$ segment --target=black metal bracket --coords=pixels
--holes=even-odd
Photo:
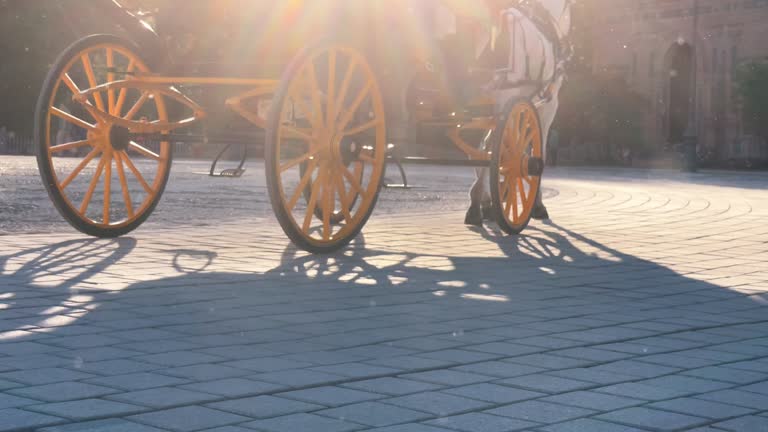
[[[245,173],[245,165],[248,153],[247,149],[250,141],[258,141],[260,137],[256,135],[252,136],[239,136],[228,134],[223,134],[209,135],[205,133],[201,134],[191,134],[157,133],[150,134],[142,133],[130,133],[127,138],[132,139],[163,141],[170,141],[176,143],[200,143],[207,144],[212,141],[219,144],[224,144],[224,146],[217,154],[211,164],[209,172],[209,176],[214,177],[239,178]],[[216,171],[217,166],[224,155],[233,145],[240,145],[242,150],[239,162],[236,168],[232,168],[224,169],[219,172]]]
[[[401,158],[397,158],[389,157],[387,160],[395,164],[399,171],[402,179],[402,183],[400,184],[392,183],[388,183],[384,184],[384,187],[390,189],[411,189],[413,186],[408,185],[408,179],[404,168],[400,159]]]
[[[398,189],[410,189],[416,187],[409,184],[404,166],[405,164],[424,165],[452,166],[461,167],[489,167],[490,160],[453,159],[414,157],[402,157],[396,154],[391,148],[387,157],[387,162],[395,164],[399,171],[403,182],[402,184],[395,184],[389,183],[384,185],[385,188]],[[535,160],[529,163],[529,167],[532,165],[536,171],[537,163],[542,165],[540,171],[543,171],[543,161],[539,158],[534,158]]]
[[[387,160],[391,162],[404,164],[423,165],[451,166],[460,167],[486,167],[490,166],[490,160],[455,159],[430,158],[418,157],[409,157],[395,158],[390,156]]]
[[[402,180],[402,184],[392,183],[385,183],[382,187],[389,189],[410,189],[414,186],[409,185],[407,175],[402,163],[402,158],[399,154],[397,149],[395,145],[389,143],[387,151],[387,161],[395,164],[399,171]]]
[[[217,173],[216,172],[216,166],[221,158],[231,147],[234,143],[227,143],[217,155],[213,161],[209,172],[209,176],[214,177],[218,177],[239,178],[244,174],[245,170],[244,166],[247,158],[247,145],[242,143],[238,145],[242,147],[241,158],[237,167],[233,168],[225,169]]]

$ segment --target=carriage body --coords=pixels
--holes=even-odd
[[[36,112],[38,163],[50,196],[63,216],[81,232],[102,237],[123,235],[141,225],[159,201],[170,171],[173,141],[208,141],[207,133],[200,133],[199,125],[216,121],[220,106],[237,116],[241,126],[265,130],[265,156],[268,188],[275,213],[287,235],[301,248],[316,252],[334,251],[355,237],[373,211],[387,162],[438,162],[451,165],[490,166],[498,222],[510,233],[520,232],[527,225],[540,182],[543,150],[540,121],[529,97],[499,102],[510,73],[515,56],[486,44],[484,55],[471,57],[461,39],[468,35],[457,34],[447,43],[431,30],[425,32],[421,7],[428,7],[431,0],[263,0],[216,0],[194,3],[182,10],[167,9],[173,16],[155,16],[157,30],[115,0],[89,1],[90,11],[113,23],[126,38],[106,35],[83,38],[60,56],[45,83]],[[392,155],[392,137],[415,138],[396,131],[424,128],[440,130],[468,159],[424,160]],[[485,147],[469,142],[465,132],[474,130],[485,136]],[[79,164],[63,161],[62,155],[78,151]],[[532,94],[540,94],[545,81],[540,76]],[[493,20],[485,20],[485,33],[492,34]],[[293,170],[299,175],[292,179],[285,178]],[[220,8],[222,2],[240,7]],[[84,18],[74,10],[75,20]],[[78,181],[82,190],[74,192]]]

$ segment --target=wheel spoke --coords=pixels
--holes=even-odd
[[[111,169],[112,165],[112,159],[110,155],[106,154],[103,159],[105,163],[104,196],[103,203],[103,224],[108,225],[110,222],[111,192],[111,177],[112,173]]]
[[[520,115],[512,115],[511,118],[507,124],[507,139],[505,143],[508,152],[514,152],[517,146],[517,142],[520,138]]]
[[[343,106],[348,92],[351,80],[357,66],[357,59],[351,59],[344,78],[341,85],[338,97],[335,103],[335,107],[336,111],[333,114],[333,120],[336,120],[339,114],[338,109]]]
[[[108,70],[107,77],[107,82],[111,83],[115,80],[114,67],[114,50],[111,48],[106,48],[106,61]],[[115,93],[114,89],[108,89],[108,112],[113,115],[115,114],[116,101],[115,98]]]
[[[533,130],[531,134],[530,139],[526,142],[524,147],[523,148],[523,149],[527,149],[528,147],[529,146],[533,144],[533,143],[536,139],[540,139],[539,134],[540,133],[536,130]],[[536,128],[531,127],[534,129]]]
[[[307,74],[309,75],[310,89],[313,104],[314,118],[313,124],[317,125],[321,125],[325,124],[323,116],[322,102],[320,98],[320,91],[315,69],[314,61],[311,60],[308,65]]]
[[[317,153],[319,149],[315,149],[308,152],[303,155],[291,160],[280,166],[280,173],[284,172],[291,168],[292,168],[310,159]]]
[[[139,182],[148,194],[154,194],[154,190],[148,184],[140,172],[133,163],[129,155],[124,151],[121,152],[121,157],[126,164]]]
[[[160,155],[148,149],[133,141],[130,141],[128,147],[128,148],[137,152],[143,155],[148,158],[158,161],[162,160],[161,159]]]
[[[134,218],[134,212],[131,198],[130,193],[120,152],[115,152],[115,158],[118,175],[124,200],[128,218]]]
[[[306,171],[293,195],[290,200],[287,204],[288,211],[292,211],[296,205],[302,194],[311,180],[313,174],[318,164],[317,160],[313,159],[308,165],[307,171]]]
[[[89,140],[81,140],[83,141],[78,141],[61,144],[49,147],[49,153],[55,153],[86,146],[90,145],[93,146],[93,141]]]
[[[343,136],[355,135],[378,126],[382,123],[380,119],[376,118],[361,125],[354,127],[343,132]]]
[[[520,141],[519,149],[518,149],[520,153],[524,152],[533,141],[535,138],[536,131],[535,133],[533,125],[529,125],[529,126],[526,132],[527,132],[524,139]]]
[[[295,94],[291,96],[291,101],[293,101],[295,107],[299,109],[310,123],[311,123],[312,127],[316,128],[317,126],[315,121],[314,114],[310,108],[307,105],[304,99],[299,95],[295,95]]]
[[[280,125],[281,131],[286,133],[286,138],[291,139],[299,139],[311,142],[313,137],[300,129],[290,126],[284,125]]]
[[[113,115],[120,117],[122,113],[122,109],[124,105],[127,94],[127,88],[121,88],[118,95],[114,110]],[[125,73],[131,74],[135,70],[136,64],[135,59],[131,59]]]
[[[354,169],[353,173],[355,178],[358,179],[362,180],[362,176],[364,167],[364,163],[355,163]]]
[[[512,210],[512,219],[513,221],[517,220],[518,216],[518,202],[517,198],[516,187],[512,184],[513,180],[512,178],[508,178],[508,188],[507,203],[511,204]]]
[[[336,92],[335,88],[336,84],[336,59],[337,55],[335,50],[331,50],[328,55],[328,77],[326,113],[326,126],[331,127],[334,117]]]
[[[527,120],[523,122],[519,131],[518,132],[517,138],[514,144],[514,151],[517,153],[521,152],[522,144],[527,140],[530,133],[530,126]]]
[[[51,114],[79,127],[85,129],[90,130],[95,129],[95,126],[75,116],[63,111],[57,107],[51,106],[50,111]]]
[[[352,204],[351,200],[348,198],[344,187],[344,183],[342,177],[339,173],[335,173],[334,178],[336,185],[341,205],[341,211],[347,224],[352,224],[352,218],[351,214]]]
[[[518,151],[522,152],[527,146],[532,138],[534,134],[534,129],[533,124],[530,117],[530,113],[525,112],[525,114],[522,138],[518,140],[517,147],[518,145]]]
[[[145,90],[140,97],[132,107],[126,114],[123,118],[127,120],[132,120],[149,98],[150,94]]]
[[[68,73],[64,73],[62,77],[62,80],[65,84],[71,91],[74,95],[78,95],[81,91],[77,85],[72,79]]]
[[[356,98],[350,106],[348,110],[345,111],[341,121],[339,122],[338,129],[340,130],[344,130],[352,119],[354,115],[357,111],[364,100],[367,96],[373,86],[373,82],[369,80],[364,88],[359,93]]]
[[[514,153],[517,143],[520,138],[520,127],[519,116],[517,116],[515,121],[510,125],[509,132],[511,132],[510,138],[506,141],[505,146],[507,150],[507,153]]]
[[[510,194],[511,193],[510,188],[510,184],[509,177],[505,177],[503,181],[500,186],[500,201],[504,201],[504,213],[509,214],[510,209],[511,205]]]
[[[335,201],[335,196],[334,185],[332,179],[333,174],[329,172],[324,176],[323,183],[323,195],[322,193],[323,201],[323,239],[326,241],[330,240],[332,234],[330,221],[334,206],[332,205]]]
[[[92,178],[85,196],[79,211],[82,216],[86,216],[85,214],[89,206],[96,187],[97,187],[100,177],[105,165],[106,155],[100,159],[95,175]]]
[[[61,78],[61,80],[73,94],[73,96],[80,95],[81,91],[78,85],[74,81],[68,73],[64,73]],[[89,107],[92,107],[91,102],[87,100],[85,101],[86,109],[88,110]],[[90,111],[86,111],[98,122],[99,117],[94,116]]]
[[[527,201],[527,199],[522,179],[523,178],[519,177],[517,179],[517,186],[519,187],[520,191],[521,202],[522,202],[524,206]]]
[[[81,59],[82,63],[88,79],[90,87],[93,88],[97,86],[97,82],[95,76],[90,59],[88,52],[82,54]],[[93,95],[97,108],[102,111],[105,111],[104,103],[100,93],[96,91]]]
[[[59,186],[60,189],[63,190],[70,184],[89,163],[101,152],[101,148],[94,148],[80,163],[74,170]]]
[[[319,189],[324,181],[324,176],[325,170],[321,169],[318,174],[318,176],[312,186],[310,194],[310,199],[308,203],[303,225],[302,229],[306,233],[308,233],[311,226],[312,219],[313,219],[318,197],[320,193]]]
[[[341,166],[342,173],[349,183],[352,189],[358,194],[365,199],[366,198],[366,194],[359,182],[349,170],[345,166]]]

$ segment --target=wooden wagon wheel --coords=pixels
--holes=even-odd
[[[38,166],[48,193],[59,212],[74,227],[85,234],[101,237],[114,237],[126,234],[143,223],[158,203],[165,187],[171,166],[172,148],[167,141],[152,145],[131,140],[129,129],[114,124],[105,114],[118,118],[144,123],[165,122],[168,117],[163,96],[134,88],[125,88],[96,91],[84,98],[82,93],[103,84],[125,79],[138,72],[149,73],[149,67],[137,53],[132,43],[111,35],[98,35],[84,38],[70,46],[57,60],[48,75],[38,101],[35,120],[35,138]]]
[[[347,169],[352,172],[354,177],[358,182],[362,182],[363,176],[364,176],[365,164],[360,161],[355,161],[347,165]],[[337,225],[344,221],[344,215],[342,209],[334,209],[330,219],[331,224]],[[316,177],[314,175],[312,180],[308,183],[304,190],[304,198],[307,204],[311,199],[313,186],[313,182]],[[347,203],[349,208],[353,208],[359,198],[359,193],[354,192]],[[300,165],[300,176],[303,177],[306,173],[309,166],[309,162],[305,162]],[[323,208],[320,206],[316,206],[314,212],[316,217],[321,220],[323,219]]]
[[[543,149],[541,125],[537,110],[531,102],[526,99],[515,99],[508,103],[491,136],[491,147],[492,151],[490,173],[490,186],[493,211],[497,222],[502,230],[509,234],[517,234],[523,231],[530,221],[537,195],[540,191],[541,176],[543,169]]]
[[[374,71],[360,51],[347,45],[324,42],[304,49],[290,64],[276,93],[268,121],[265,157],[268,190],[276,216],[286,234],[298,247],[314,253],[332,252],[348,244],[362,229],[375,206],[384,173],[386,156],[386,129],[383,99]]]

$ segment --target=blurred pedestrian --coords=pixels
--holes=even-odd
[[[559,132],[557,128],[552,128],[549,133],[547,146],[547,150],[549,154],[549,160],[550,166],[557,166],[558,155],[559,147]]]
[[[7,130],[5,126],[1,126],[3,127],[0,127],[0,154],[7,154],[8,148],[8,137]]]

